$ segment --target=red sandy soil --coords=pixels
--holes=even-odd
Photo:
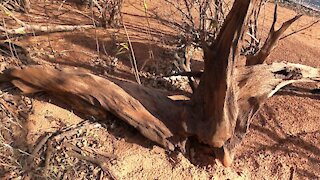
[[[76,144],[84,139],[93,139],[97,145],[97,149],[105,153],[111,153],[117,156],[116,160],[109,166],[110,171],[120,179],[297,179],[320,179],[320,96],[302,92],[280,92],[269,100],[261,109],[254,118],[250,127],[250,131],[237,152],[233,165],[228,168],[223,167],[219,161],[213,159],[210,165],[202,165],[201,158],[198,163],[192,163],[179,153],[176,157],[171,157],[165,150],[145,138],[132,128],[122,123],[109,119],[104,120],[107,125],[97,126],[88,131],[90,135],[82,135],[69,141]],[[110,56],[114,56],[117,52],[116,42],[126,42],[126,37],[123,30],[98,28],[98,29],[74,32],[56,33],[14,39],[15,43],[27,49],[32,57],[38,57],[37,63],[47,66],[74,66],[102,76],[107,74],[134,81],[129,60],[126,55],[119,56],[119,64],[116,71],[106,71]],[[172,47],[167,44],[173,41],[173,37],[178,33],[173,29],[160,24],[159,20],[149,19],[151,26],[147,26],[147,20],[144,13],[142,0],[132,0],[126,1],[123,8],[124,16],[124,21],[133,44],[139,68],[147,61],[147,68],[155,64],[169,64],[174,58],[163,54]],[[63,108],[51,103],[50,98],[42,96],[33,100],[33,111],[28,116],[23,125],[26,135],[24,139],[26,144],[26,151],[30,152],[44,132],[54,132],[62,128],[82,121],[83,116],[78,116],[69,108]],[[280,41],[277,48],[273,51],[267,62],[285,61],[304,64],[311,66],[320,67],[320,24],[318,23],[310,28]],[[74,5],[65,4],[60,11],[56,11],[61,2],[53,3],[40,1],[37,3],[33,3],[31,12],[27,15],[16,15],[20,18],[32,23],[36,22],[47,23],[73,23],[82,24],[91,22],[75,11],[67,11],[71,9],[77,10]],[[266,15],[262,25],[265,35],[272,21],[273,5],[269,3],[263,11]],[[164,15],[169,12],[166,3],[147,1],[149,11],[155,11],[160,12]],[[293,31],[313,22],[317,18],[304,16],[288,29],[287,33]],[[295,15],[295,11],[279,7],[278,24],[287,20]],[[55,176],[72,179],[95,178],[90,176],[66,170],[65,175]],[[53,172],[54,167],[62,165],[51,159],[53,165],[49,169]],[[315,88],[315,85],[305,84],[296,86],[306,88]],[[154,59],[150,58],[147,51],[153,50]],[[7,171],[0,174],[5,174],[4,179],[9,177]],[[96,53],[98,44],[100,53]],[[200,68],[202,61],[197,61]]]

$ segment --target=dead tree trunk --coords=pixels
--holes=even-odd
[[[61,97],[72,103],[78,103],[80,107],[85,103],[100,110],[108,111],[136,128],[146,137],[170,150],[178,148],[185,153],[185,144],[189,137],[196,137],[198,141],[214,151],[225,166],[230,166],[236,146],[240,144],[248,129],[251,120],[253,116],[264,102],[282,87],[291,83],[308,81],[315,82],[320,82],[320,73],[319,69],[298,64],[284,63],[276,63],[269,65],[255,65],[236,68],[234,64],[239,56],[240,41],[244,32],[249,8],[255,7],[251,0],[236,0],[221,29],[215,42],[210,46],[205,48],[205,68],[200,80],[200,84],[191,99],[185,98],[179,99],[175,96],[170,96],[165,92],[144,87],[137,84],[111,79],[102,78],[88,73],[84,73],[67,70],[59,70],[46,67],[31,66],[21,69],[11,69],[0,74],[0,82],[8,81],[26,93],[32,93],[40,91],[44,91],[54,96]]]
[[[237,0],[234,4],[224,23],[216,40],[211,47],[204,49],[205,54],[204,58],[205,64],[204,72],[202,76],[197,90],[192,98],[192,102],[195,106],[194,111],[198,112],[198,119],[190,123],[189,127],[193,127],[190,131],[191,134],[196,134],[200,142],[207,144],[213,147],[222,147],[228,139],[230,139],[233,133],[233,127],[235,126],[237,115],[239,110],[236,101],[236,84],[234,84],[234,63],[239,54],[238,42],[243,33],[244,24],[251,1],[249,0]],[[228,155],[222,158],[224,164],[228,165],[231,158]]]

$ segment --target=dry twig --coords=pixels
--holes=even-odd
[[[92,129],[97,124],[95,123],[91,123],[87,121],[84,121],[80,123],[75,125],[71,126],[64,130],[56,133],[56,135],[51,138],[58,142],[62,140],[63,138],[71,136],[77,133],[78,131]]]
[[[130,61],[133,69],[134,70],[134,74],[137,82],[139,84],[141,84],[141,79],[140,81],[139,73],[137,65],[137,63],[134,52],[132,44],[129,36],[128,33],[127,29],[125,24],[123,22],[123,26],[126,34],[130,49],[131,55]]]
[[[53,147],[52,143],[53,144],[52,140],[48,140],[47,143],[47,148],[45,160],[43,171],[43,175],[47,175],[48,173],[49,168],[50,164],[50,159],[52,155],[53,151]]]
[[[110,171],[107,163],[103,161],[96,158],[91,157],[82,155],[81,154],[76,152],[72,150],[65,152],[70,156],[77,158],[81,160],[87,161],[100,167],[105,173],[109,175],[109,177],[113,179],[113,180],[120,179],[115,177],[117,176],[113,174]]]
[[[300,32],[307,29],[320,22],[320,20],[317,20],[308,25],[292,32],[280,38],[279,40],[282,40],[292,35]]]

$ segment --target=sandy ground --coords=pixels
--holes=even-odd
[[[134,129],[114,118],[110,117],[93,123],[94,118],[72,112],[73,108],[56,103],[46,95],[41,94],[29,97],[32,102],[32,109],[21,123],[21,133],[12,134],[12,142],[20,140],[13,147],[31,153],[45,134],[61,131],[65,132],[68,127],[72,127],[84,120],[92,120],[83,128],[78,128],[74,133],[63,138],[53,137],[54,148],[48,166],[42,163],[46,157],[46,151],[50,147],[45,145],[38,153],[35,163],[38,167],[31,167],[35,171],[30,174],[30,169],[26,168],[28,156],[16,161],[22,166],[12,167],[1,167],[0,175],[4,179],[17,178],[28,175],[32,179],[99,179],[107,179],[111,177],[101,170],[101,165],[70,157],[66,151],[70,148],[79,148],[86,151],[86,155],[94,154],[107,164],[109,171],[118,179],[297,179],[320,179],[320,117],[319,113],[320,105],[320,96],[304,92],[289,92],[283,91],[271,98],[261,109],[254,118],[247,136],[237,152],[233,165],[228,168],[224,168],[219,161],[212,159],[211,165],[204,165],[200,162],[192,163],[180,154],[173,156],[165,150],[143,137]],[[110,69],[111,56],[117,55],[117,43],[126,41],[123,30],[111,29],[99,29],[78,32],[58,33],[20,38],[16,38],[14,42],[27,49],[32,57],[37,57],[36,63],[46,66],[73,66],[102,76],[107,74],[131,80],[135,80],[131,70],[130,61],[126,55],[120,55],[117,70]],[[166,54],[174,37],[178,34],[174,29],[160,24],[159,20],[151,19],[149,27],[143,8],[143,1],[135,0],[130,0],[125,3],[123,10],[125,23],[132,41],[139,68],[146,62],[145,71],[152,68],[152,64],[169,64],[174,59]],[[320,67],[320,23],[310,28],[280,41],[277,48],[272,53],[267,62],[286,61]],[[90,23],[90,20],[84,18],[76,12],[72,5],[65,4],[59,13],[54,10],[62,3],[47,3],[42,1],[36,4],[32,4],[33,9],[29,15],[16,15],[26,21],[48,23]],[[263,11],[266,15],[260,23],[265,34],[272,21],[273,7],[270,3]],[[160,11],[168,6],[164,3],[147,1],[149,11],[157,11],[167,18],[170,11]],[[314,17],[302,16],[286,33],[292,32],[316,20]],[[295,15],[295,11],[279,7],[279,24]],[[296,87],[311,89],[317,85],[304,84]],[[150,58],[149,53],[151,49],[155,58]],[[111,160],[108,154],[112,154],[116,157]],[[201,62],[197,61],[197,67],[202,67]],[[96,55],[98,45],[100,54]],[[3,66],[9,62],[1,61]],[[14,97],[21,96],[14,93]]]

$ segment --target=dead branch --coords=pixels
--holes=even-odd
[[[305,30],[320,22],[320,20],[317,20],[308,25],[292,32],[284,36],[279,39],[280,40],[284,39],[290,36]]]
[[[76,146],[71,143],[66,142],[64,145],[67,149],[69,149],[66,153],[71,156],[72,156],[81,160],[87,161],[98,166],[107,174],[113,179],[119,179],[116,175],[109,170],[110,166],[108,162],[109,160],[113,160],[116,159],[116,156],[112,154],[106,157],[105,154],[102,159],[102,156],[102,155],[95,152],[97,151],[88,148],[82,149]],[[81,155],[85,152],[86,152],[92,155],[88,156]]]
[[[188,14],[175,3],[177,2],[173,2],[170,0],[165,0],[165,2],[169,3],[171,5],[181,13],[181,15],[182,15],[188,20],[190,20],[188,21],[192,24],[193,21],[192,16],[190,18],[189,14]]]
[[[302,14],[298,15],[283,23],[281,27],[276,31],[275,29],[275,25],[277,21],[277,6],[278,8],[277,2],[275,5],[273,22],[270,29],[269,34],[264,44],[260,50],[260,51],[255,54],[256,55],[251,55],[247,56],[246,65],[248,66],[252,65],[261,64],[265,61],[270,54],[272,50],[276,47],[277,43],[282,35],[288,28],[288,27],[302,16]]]
[[[0,35],[0,38],[6,38],[7,34],[11,36],[21,36],[33,34],[49,33],[62,32],[72,31],[79,30],[84,30],[96,28],[94,25],[47,25],[29,25],[25,24],[24,26],[14,29],[7,29],[3,27],[0,27],[0,31],[6,32]]]
[[[44,145],[45,144],[46,144],[48,140],[51,136],[51,134],[46,134],[45,136],[41,138],[41,139],[35,147],[34,150],[33,149],[31,156],[32,154],[32,158],[36,156],[40,150]]]
[[[191,77],[200,78],[203,73],[203,71],[191,71],[187,72],[183,71],[185,72],[180,72],[165,76],[163,77],[178,76],[186,76]]]
[[[25,35],[46,33],[63,32],[79,30],[84,30],[96,28],[96,26],[92,25],[31,25],[27,24],[16,17],[15,17],[13,13],[8,10],[7,8],[0,4],[0,10],[1,10],[8,16],[15,20],[21,27],[13,29],[8,29],[5,27],[0,26],[0,31],[4,32],[0,34],[0,38],[8,38],[8,34],[10,36],[21,36]]]
[[[167,139],[173,135],[170,129],[182,131],[182,126],[174,123],[175,116],[175,112],[173,112],[171,117],[166,114],[163,115],[157,111],[161,109],[171,108],[181,111],[181,108],[176,107],[176,104],[164,94],[147,88],[126,82],[116,82],[122,85],[122,88],[109,80],[89,74],[75,73],[67,71],[61,71],[49,68],[44,71],[41,71],[42,67],[35,67],[31,68],[27,68],[20,70],[14,70],[9,73],[10,75],[17,76],[12,82],[14,84],[26,93],[33,93],[39,91],[47,91],[51,94],[57,97],[68,99],[71,97],[66,94],[73,95],[72,99],[78,98],[86,101],[90,104],[99,108],[102,108],[116,115],[121,119],[125,119],[128,123],[139,130],[145,136],[171,150],[174,150],[174,145]],[[21,81],[16,79],[16,78],[20,79],[21,72],[22,73],[30,74],[27,79]],[[158,119],[166,119],[171,126],[166,126]],[[161,103],[152,103],[147,100],[152,99],[161,101]],[[132,96],[128,93],[136,94],[136,96]],[[66,73],[64,78],[62,74]],[[46,77],[46,81],[42,78]],[[102,88],[104,87],[108,87],[108,89]],[[47,87],[44,89],[41,87]]]
[[[188,0],[185,0],[183,1],[186,8],[187,8],[187,14],[188,12],[187,16],[188,14],[188,19],[190,19],[190,21],[193,27],[194,27],[195,23],[194,25],[194,21],[193,16],[191,10],[193,2],[189,2]]]
[[[28,176],[32,176],[32,174],[31,170],[34,168],[35,164],[35,158],[39,157],[39,154],[38,154],[40,150],[48,140],[51,136],[51,134],[46,134],[45,136],[41,137],[40,141],[38,143],[35,147],[31,154],[27,160],[27,166],[28,164],[26,171],[25,169],[25,174]]]
[[[70,150],[66,152],[68,155],[76,158],[82,160],[87,161],[98,166],[113,180],[119,179],[120,178],[116,178],[116,176],[110,172],[109,168],[106,162],[103,161],[99,159],[87,156],[81,155],[81,154],[76,152],[72,150]]]
[[[91,123],[87,121],[85,121],[80,123],[69,127],[61,132],[58,132],[51,138],[58,142],[65,138],[73,136],[75,134],[79,131],[88,130],[92,129],[98,124],[94,123]]]
[[[131,64],[136,80],[138,84],[141,84],[141,79],[140,81],[139,73],[137,65],[137,62],[135,56],[133,47],[129,36],[128,33],[127,29],[125,24],[123,24],[123,25],[126,35],[129,45],[131,55],[130,60]]]
[[[261,9],[264,5],[264,3],[263,5],[264,0],[258,0],[260,1],[256,1],[256,3],[254,6],[258,8],[252,8],[252,9],[249,16],[248,25],[248,32],[246,32],[246,36],[247,34],[250,38],[250,40],[245,39],[246,42],[247,40],[247,46],[242,47],[242,54],[248,56],[248,55],[252,55],[256,53],[259,50],[261,41],[260,42],[260,38],[258,36],[258,22]]]
[[[101,156],[108,159],[113,160],[119,159],[118,158],[118,156],[114,154],[110,153],[107,153],[100,150],[98,150],[95,148],[88,147],[84,147],[84,150],[92,154],[97,154],[95,155]]]
[[[43,175],[45,175],[45,177],[48,173],[49,168],[50,164],[50,160],[53,152],[53,144],[52,140],[48,140],[47,143],[47,147],[45,159],[43,171]]]

